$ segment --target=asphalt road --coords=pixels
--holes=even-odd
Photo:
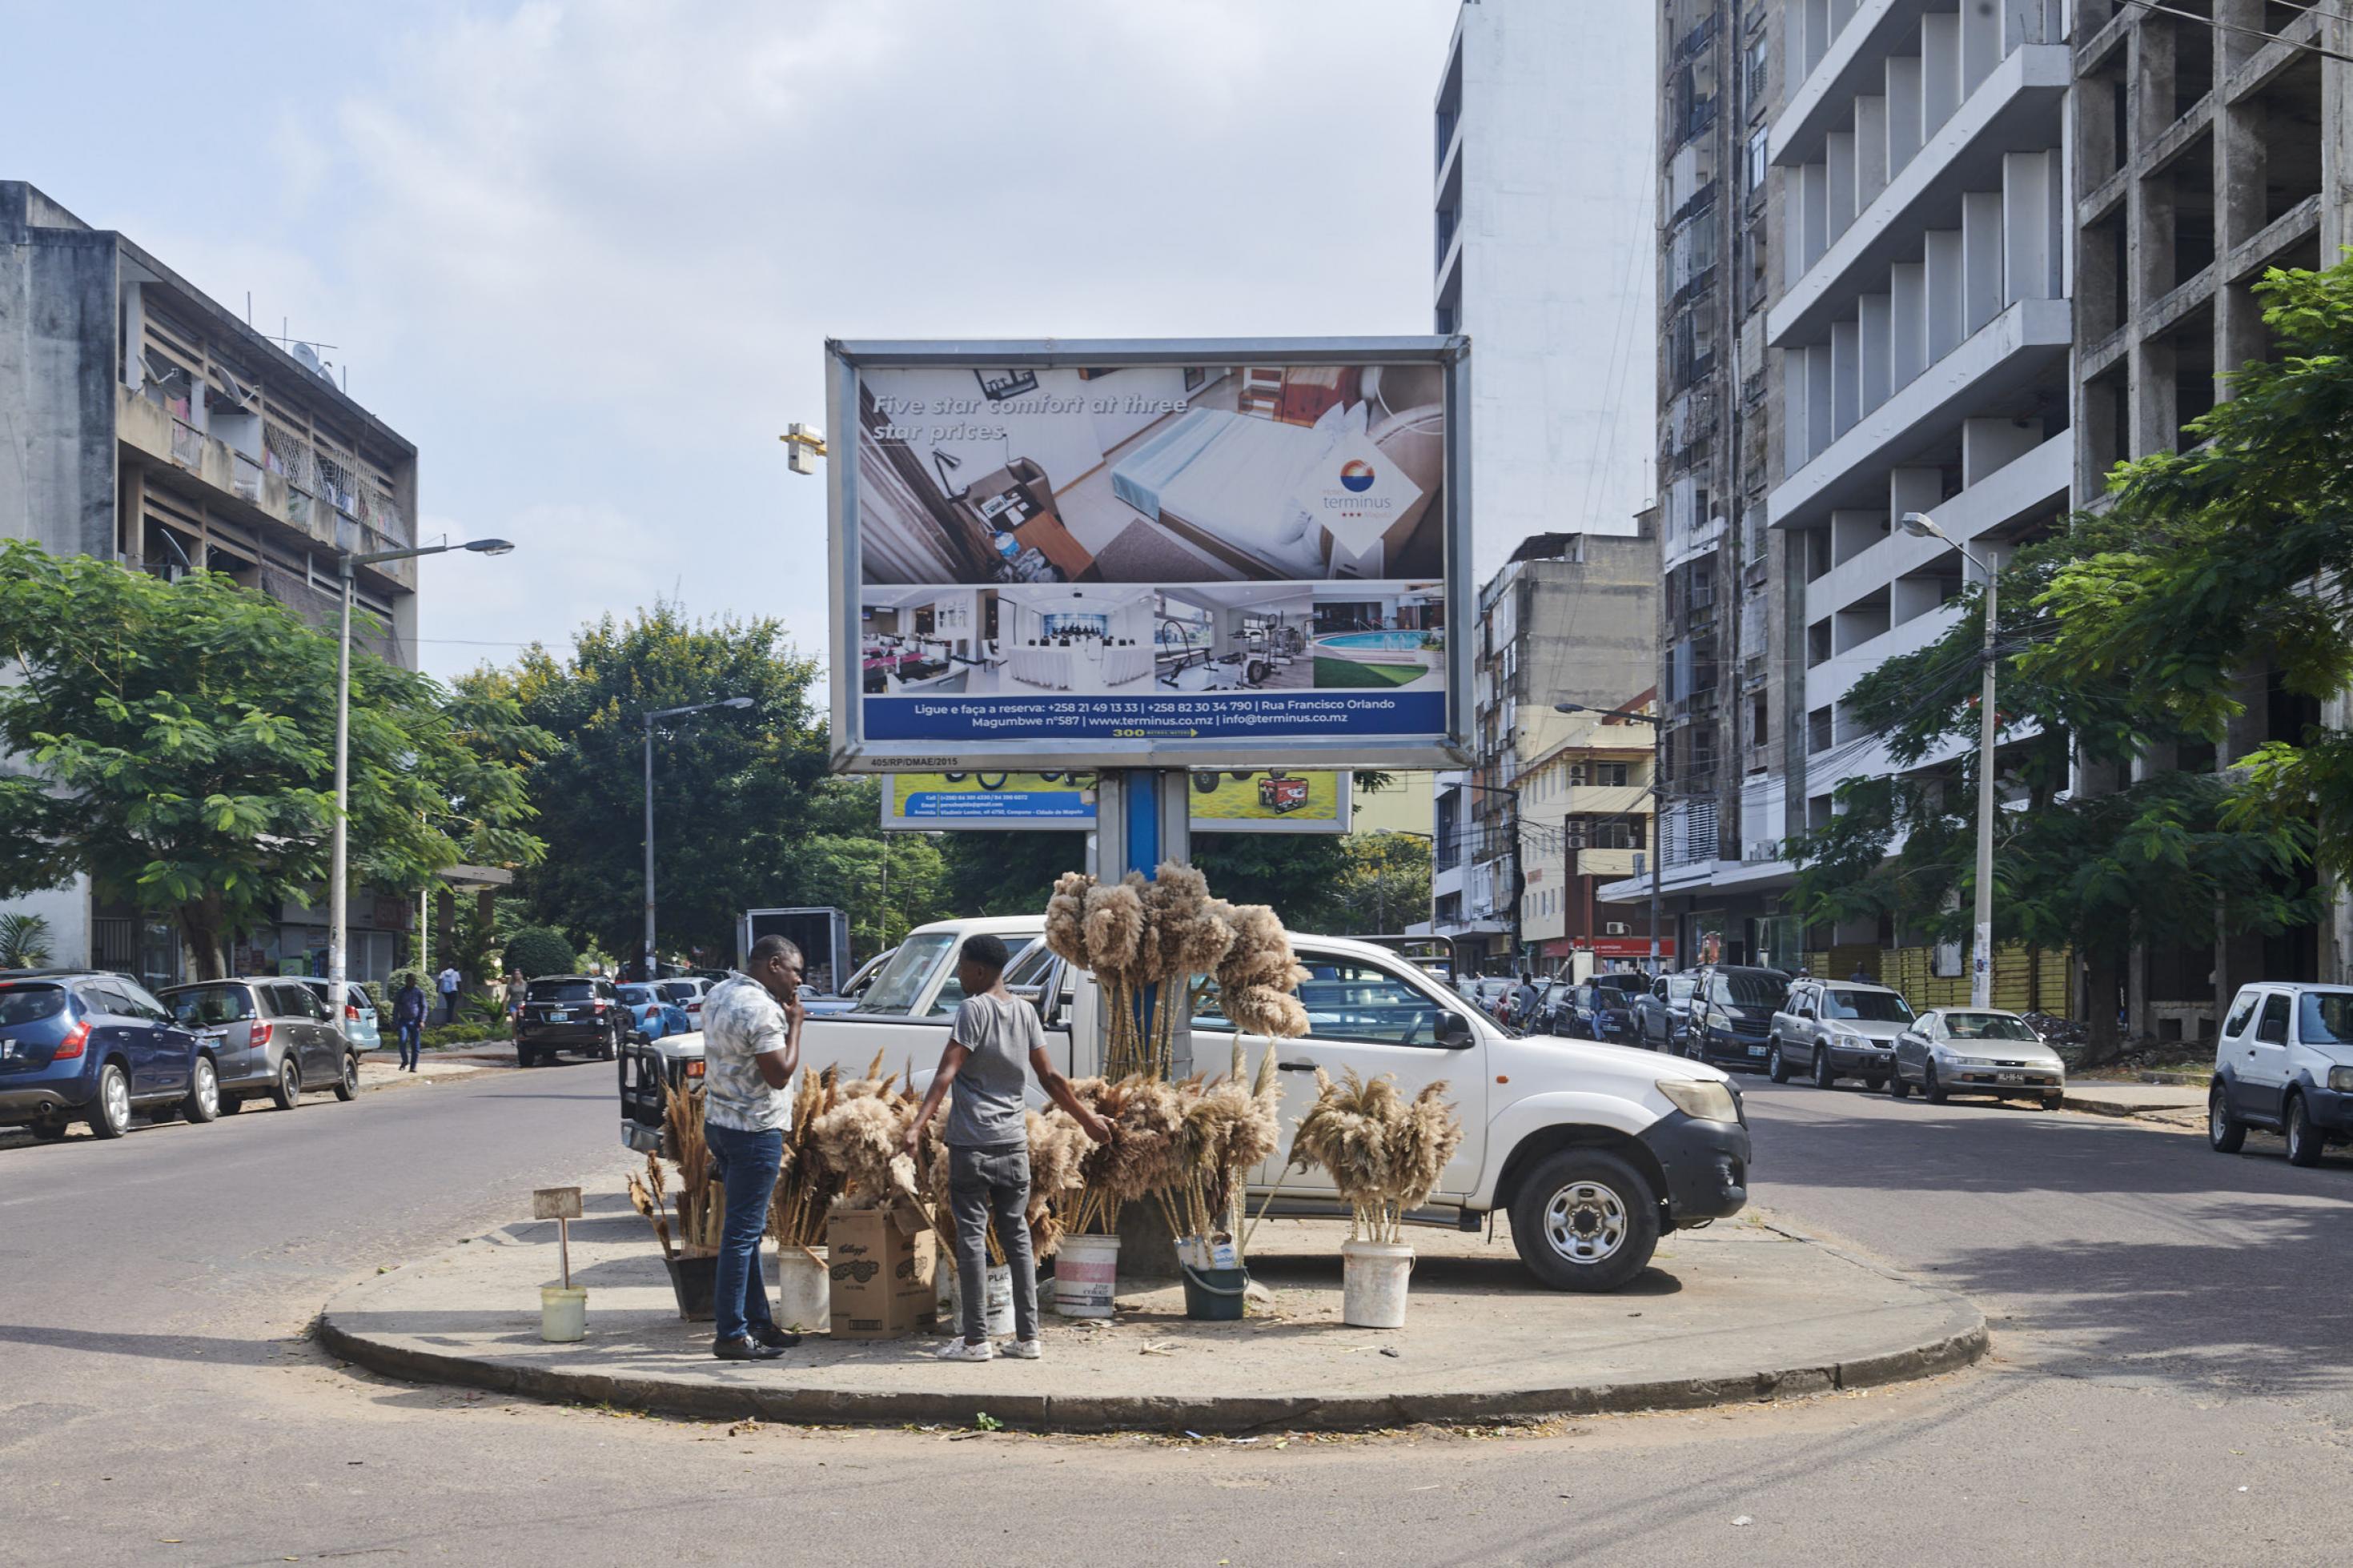
[[[340,1282],[515,1216],[532,1186],[576,1177],[616,1158],[609,1067],[586,1064],[395,1089],[123,1139],[0,1150],[0,1561],[238,1563],[352,1556],[562,1565],[611,1563],[2159,1563],[2335,1557],[2353,1528],[2353,1159],[2296,1172],[2265,1139],[2225,1160],[2192,1136],[2101,1119],[1749,1084],[1759,1202],[1779,1220],[1972,1294],[1994,1319],[1997,1355],[1981,1369],[1908,1388],[1719,1413],[1589,1420],[1543,1436],[1434,1435],[1237,1445],[719,1427],[537,1406],[366,1378],[335,1366],[299,1336],[311,1312]]]

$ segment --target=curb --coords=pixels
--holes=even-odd
[[[1965,1368],[1986,1355],[1991,1342],[1983,1314],[1958,1295],[1906,1278],[1778,1224],[1770,1228],[1940,1299],[1951,1310],[1952,1331],[1908,1348],[1841,1361],[1764,1370],[1736,1378],[1666,1379],[1499,1391],[1377,1395],[1355,1393],[1211,1396],[1020,1394],[995,1389],[985,1395],[920,1391],[857,1392],[774,1384],[736,1386],[510,1363],[386,1342],[343,1329],[329,1308],[312,1323],[313,1339],[332,1355],[379,1373],[408,1381],[457,1384],[559,1403],[603,1405],[667,1415],[728,1420],[750,1417],[797,1425],[967,1425],[982,1406],[1001,1422],[1036,1431],[1075,1433],[1158,1430],[1237,1436],[1272,1426],[1315,1431],[1359,1430],[1419,1424],[1475,1424],[1764,1403],[1918,1380]]]

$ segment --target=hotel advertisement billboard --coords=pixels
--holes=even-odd
[[[1449,634],[1469,623],[1468,517],[1462,450],[1468,344],[1461,338],[829,345],[831,562],[834,578],[833,763],[839,772],[1134,767],[1444,767],[1461,761],[1469,667],[1454,656]]]

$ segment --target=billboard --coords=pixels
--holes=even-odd
[[[1092,830],[1096,821],[1092,772],[985,771],[887,774],[882,794],[881,826],[887,830]],[[1276,770],[1198,771],[1190,776],[1191,828],[1194,833],[1264,831],[1346,833],[1351,826],[1351,780],[1345,773]]]
[[[1305,766],[1452,767],[1465,757],[1469,665],[1452,656],[1449,630],[1468,624],[1471,592],[1463,451],[1468,343],[1460,338],[1075,342],[829,343],[831,565],[834,576],[833,762],[838,771],[1256,766],[1271,755]]]

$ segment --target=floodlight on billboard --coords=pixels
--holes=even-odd
[[[1468,340],[1456,338],[828,344],[830,564],[833,574],[832,759],[836,771],[1220,767],[1452,767],[1467,756],[1469,666],[1450,636],[1471,623],[1466,464]]]

